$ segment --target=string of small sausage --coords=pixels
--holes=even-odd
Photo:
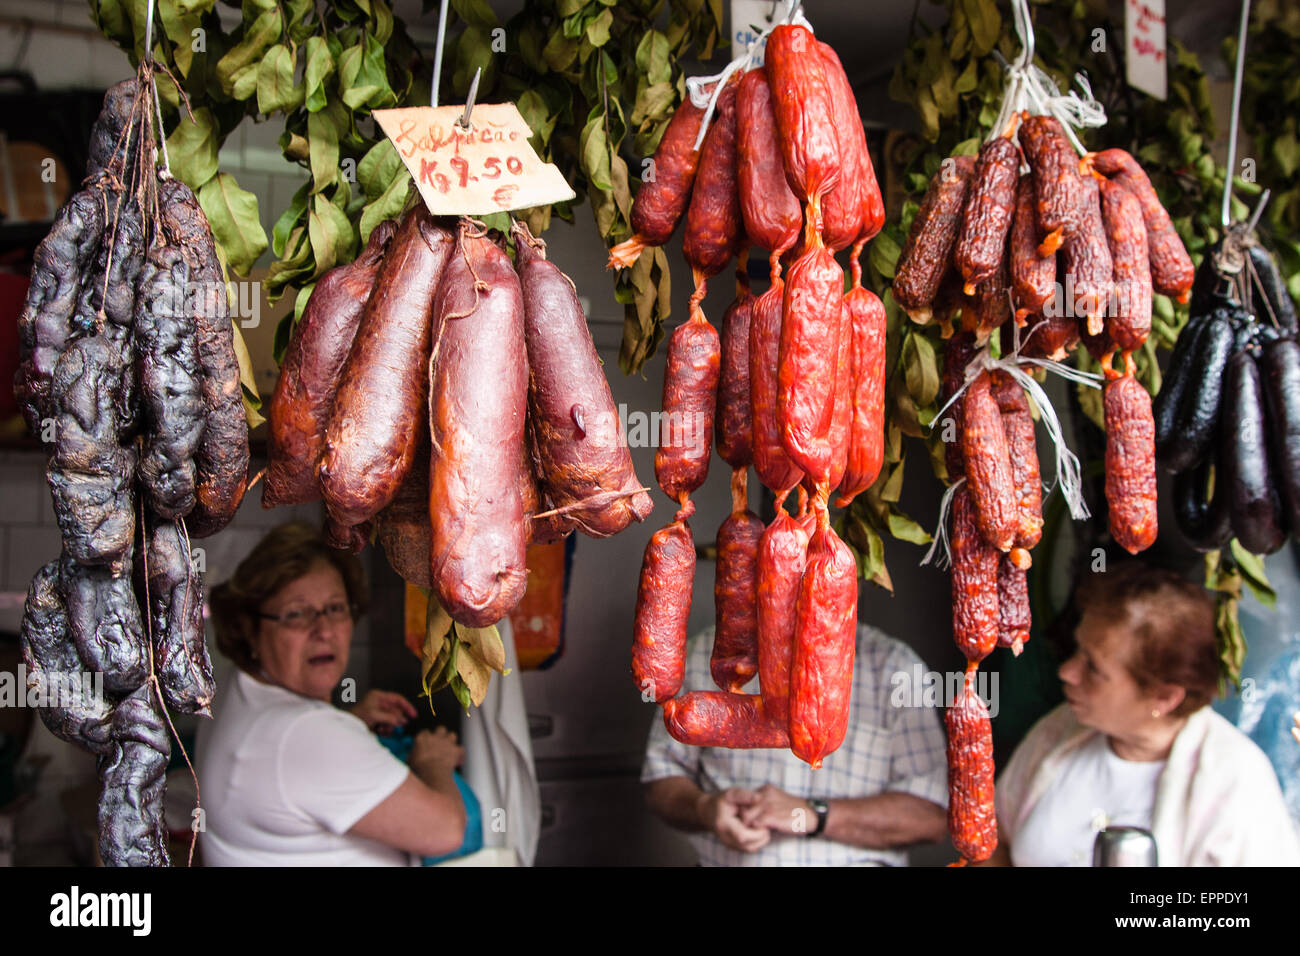
[[[685,212],[684,250],[695,279],[690,318],[669,337],[657,475],[661,488],[681,506],[673,523],[653,535],[643,558],[636,610],[632,673],[645,698],[662,703],[666,727],[676,739],[699,746],[788,747],[814,767],[841,744],[847,731],[856,633],[857,567],[852,552],[829,524],[829,495],[838,488],[841,507],[876,480],[883,455],[885,316],[880,300],[861,285],[860,253],[885,218],[855,99],[837,56],[804,25],[785,22],[767,35],[766,66],[724,75],[714,119],[694,154],[704,110],[687,99],[674,115],[654,156],[655,180],[644,183],[633,206],[634,238],[611,251],[610,267],[630,265],[643,248],[666,241]],[[720,691],[682,691],[695,552],[688,520],[695,510],[689,497],[707,477],[715,421],[719,453],[731,467],[732,511],[718,533],[717,621],[710,671]],[[706,282],[735,256],[739,258],[737,297],[724,316],[721,340],[699,310]],[[766,529],[746,505],[748,465],[777,496],[777,515]],[[771,287],[755,300],[746,279],[747,246],[768,249]],[[833,253],[852,247],[852,287],[848,292]],[[799,508],[791,516],[784,502],[798,488]],[[759,694],[741,693],[755,673],[759,675]],[[794,252],[787,276],[781,278],[782,261]]]
[[[1184,299],[1192,283],[1191,262],[1145,174],[1126,152],[1114,149],[1080,158],[1059,119],[1022,111],[982,146],[978,156],[947,159],[931,181],[900,259],[892,294],[918,323],[941,322],[946,340],[942,389],[956,432],[944,451],[950,479],[953,628],[955,641],[968,662],[964,690],[946,716],[950,789],[949,830],[963,861],[983,861],[996,849],[991,726],[986,706],[973,690],[977,665],[998,645],[1018,653],[1031,632],[1026,572],[1041,534],[1041,481],[1032,420],[1016,361],[1053,367],[1080,341],[1101,364],[1105,376],[1106,492],[1112,537],[1133,554],[1150,546],[1157,534],[1154,428],[1150,395],[1133,376],[1132,352],[1141,347],[1151,328],[1152,290]],[[1003,362],[991,359],[989,338],[999,328]],[[1123,359],[1123,373],[1112,367],[1117,350]],[[1069,491],[1073,512],[1083,504]],[[952,331],[958,314],[962,331]]]

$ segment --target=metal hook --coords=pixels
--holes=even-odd
[[[1246,225],[1246,232],[1249,233],[1254,231],[1266,205],[1270,198],[1271,194],[1271,189],[1265,188],[1257,205]]]
[[[1229,144],[1225,172],[1225,180],[1221,211],[1221,224],[1225,229],[1230,223],[1230,207],[1232,192],[1233,169],[1235,165],[1241,96],[1243,83],[1244,61],[1250,9],[1250,0],[1243,0],[1237,45]]]
[[[457,125],[464,129],[470,128],[470,116],[475,102],[482,69],[478,67],[469,87],[466,104],[464,112],[457,122]]]
[[[439,22],[431,87],[431,107],[437,107],[439,99],[440,76],[442,63],[447,17],[448,0],[442,0],[440,9]]]
[[[155,11],[155,0],[149,0],[147,7],[146,32],[145,39],[145,59],[152,61],[152,43],[153,23]]]

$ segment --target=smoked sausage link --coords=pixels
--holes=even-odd
[[[322,496],[315,475],[324,446],[326,429],[342,372],[357,331],[359,321],[377,278],[382,262],[397,225],[389,219],[375,227],[363,252],[351,263],[331,269],[315,284],[301,318],[293,330],[268,411],[268,464],[262,483],[262,507],[313,502]]]
[[[721,359],[715,420],[718,455],[733,468],[746,469],[753,461],[753,421],[751,391],[750,330],[755,299],[746,280],[739,282],[738,296],[724,314],[720,338]]]
[[[686,514],[679,513],[678,519],[653,535],[645,550],[640,575],[635,613],[632,671],[638,690],[650,701],[665,702],[677,695],[684,679],[687,636],[696,559],[693,537],[686,519],[694,507],[689,505]]]
[[[1039,249],[1041,255],[1049,255],[1056,251],[1063,239],[1073,235],[1079,224],[1084,202],[1084,182],[1079,170],[1079,158],[1055,116],[1027,116],[1020,125],[1018,133],[1021,145],[1034,176],[1036,189],[1036,212],[1040,235],[1044,237]]]
[[[784,723],[768,714],[760,696],[714,691],[692,691],[663,703],[663,717],[666,729],[673,738],[688,745],[734,749],[784,748],[789,746],[789,739]]]
[[[787,178],[796,196],[812,204],[816,218],[824,195],[838,184],[841,174],[841,152],[833,117],[834,93],[821,58],[817,55],[817,41],[806,27],[795,25],[779,25],[769,34],[765,51],[766,67],[772,93],[776,126]]]
[[[867,489],[875,482],[883,463],[887,316],[882,302],[873,292],[856,286],[846,294],[844,301],[849,316],[852,339],[852,413],[846,467],[836,503],[837,507],[846,507],[854,497]]]
[[[1131,351],[1142,347],[1150,332],[1152,319],[1152,288],[1148,252],[1148,243],[1140,202],[1134,194],[1111,180],[1103,180],[1099,184],[1101,194],[1103,219],[1110,249],[1113,268],[1114,308],[1106,309],[1106,331],[1120,349]]]
[[[999,407],[992,393],[991,374],[983,370],[971,383],[963,395],[962,406],[962,450],[968,491],[976,509],[978,526],[984,539],[997,550],[1007,551],[1014,545],[1019,525],[1019,511],[1008,442]]]
[[[753,462],[760,481],[778,495],[796,486],[802,478],[802,472],[785,450],[777,413],[779,386],[778,376],[780,339],[783,313],[784,281],[778,277],[770,288],[755,300],[751,317],[749,354],[750,366],[751,409],[753,428]]]
[[[1127,152],[1117,147],[1096,153],[1092,158],[1094,168],[1120,186],[1133,193],[1140,202],[1147,235],[1151,276],[1155,292],[1180,298],[1189,292],[1195,279],[1195,270],[1184,245],[1145,172],[1137,161]]]
[[[573,285],[554,263],[549,262],[524,225],[515,226],[517,266],[523,293],[525,335],[528,355],[529,405],[538,470],[545,491],[555,508],[589,504],[564,514],[580,531],[594,538],[617,534],[634,521],[643,521],[654,507],[649,493],[641,490],[620,425],[619,414]]]
[[[736,97],[737,129],[737,180],[744,230],[749,240],[768,252],[783,253],[798,241],[802,220],[802,209],[786,178],[776,132],[771,93],[765,68],[760,67],[745,74]]]
[[[743,507],[728,516],[717,533],[717,563],[714,589],[716,624],[710,667],[715,684],[724,691],[739,692],[758,673],[757,598],[758,550],[765,527],[753,512]]]
[[[931,308],[945,272],[950,264],[952,250],[961,226],[963,209],[975,164],[974,157],[958,156],[945,160],[932,178],[918,211],[899,259],[892,289],[895,298],[916,321],[927,322],[931,315]]]
[[[720,339],[716,331],[697,309],[689,319],[675,330],[670,338],[667,354],[662,406],[663,412],[659,446],[655,458],[656,478],[664,493],[675,500],[696,490],[707,478],[713,443],[714,417],[721,358]]]
[[[968,671],[962,694],[945,715],[947,734],[947,759],[949,771],[949,799],[948,822],[950,836],[956,849],[967,862],[982,862],[992,855],[997,846],[997,823],[994,796],[994,769],[991,725],[986,707],[974,689],[974,671]]]
[[[741,238],[741,213],[736,174],[737,164],[737,123],[735,107],[736,91],[741,79],[738,75],[726,84],[718,96],[713,117],[701,148],[699,169],[691,196],[683,239],[683,253],[688,263],[707,278],[722,271],[736,252]]]
[[[406,215],[399,226],[364,310],[334,400],[318,474],[326,506],[337,523],[350,526],[369,520],[392,500],[412,466],[426,404],[434,295],[453,247],[453,237],[419,205]],[[523,357],[501,355],[494,362],[523,368]],[[473,278],[462,272],[469,283],[468,298],[474,298]],[[493,365],[471,366],[481,373]]]
[[[967,295],[973,294],[978,283],[995,275],[1002,267],[1006,249],[1006,241],[1015,209],[1020,160],[1020,151],[1009,138],[1000,137],[981,146],[965,204],[961,228],[954,251],[954,259],[964,279],[964,290]]]
[[[809,544],[807,564],[801,579],[796,611],[789,710],[789,733],[792,751],[815,769],[843,742],[847,730],[853,679],[857,616],[857,567],[852,552],[822,518],[822,525],[813,534]]]
[[[1000,552],[986,543],[976,523],[975,508],[968,487],[964,485],[957,489],[952,500],[952,580],[953,634],[956,645],[969,662],[978,663],[997,646],[999,621],[997,580]]]
[[[1055,293],[1056,271],[1056,253],[1041,257],[1038,253],[1037,220],[1036,215],[1036,189],[1032,172],[1020,176],[1016,194],[1016,204],[1009,249],[1017,322],[1023,322],[1025,316],[1042,312],[1045,306]]]
[[[827,194],[823,205],[824,221],[824,240],[827,246],[836,251],[846,248],[857,241],[868,239],[876,234],[884,224],[885,214],[881,193],[875,176],[857,103],[839,57],[831,46],[819,41],[817,45],[831,92],[832,119],[840,146],[841,172],[839,183]]]
[[[1041,538],[1043,523],[1041,507],[1042,489],[1040,468],[1037,456],[1035,426],[1023,388],[1015,379],[1006,373],[998,372],[992,377],[993,396],[1000,410],[1003,428],[1006,435],[1018,508],[1017,530],[1014,545],[1021,548],[1032,549]]]
[[[518,604],[526,589],[526,527],[518,477],[522,457],[527,406],[528,372],[524,334],[524,310],[519,282],[509,258],[489,238],[472,234],[468,223],[462,224],[455,251],[446,265],[434,304],[439,337],[438,351],[432,364],[429,409],[432,450],[429,488],[432,578],[440,603],[456,621],[470,627],[483,627],[497,622]]]
[[[653,157],[654,177],[643,181],[634,200],[631,215],[632,228],[646,246],[655,246],[667,243],[686,208],[698,168],[700,151],[694,148],[705,110],[695,106],[688,95],[678,107],[663,134]]]
[[[757,616],[760,689],[766,711],[784,722],[788,715],[791,661],[793,653],[797,603],[802,575],[807,561],[809,533],[798,521],[782,510],[764,532],[759,545],[757,576]]]

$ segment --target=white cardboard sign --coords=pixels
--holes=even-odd
[[[1126,71],[1128,84],[1162,101],[1167,98],[1167,75],[1165,5],[1164,0],[1125,0]]]

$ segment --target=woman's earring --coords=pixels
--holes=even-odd
[[[1152,718],[1158,718],[1161,716],[1159,711],[1157,710],[1153,710],[1151,714]]]

